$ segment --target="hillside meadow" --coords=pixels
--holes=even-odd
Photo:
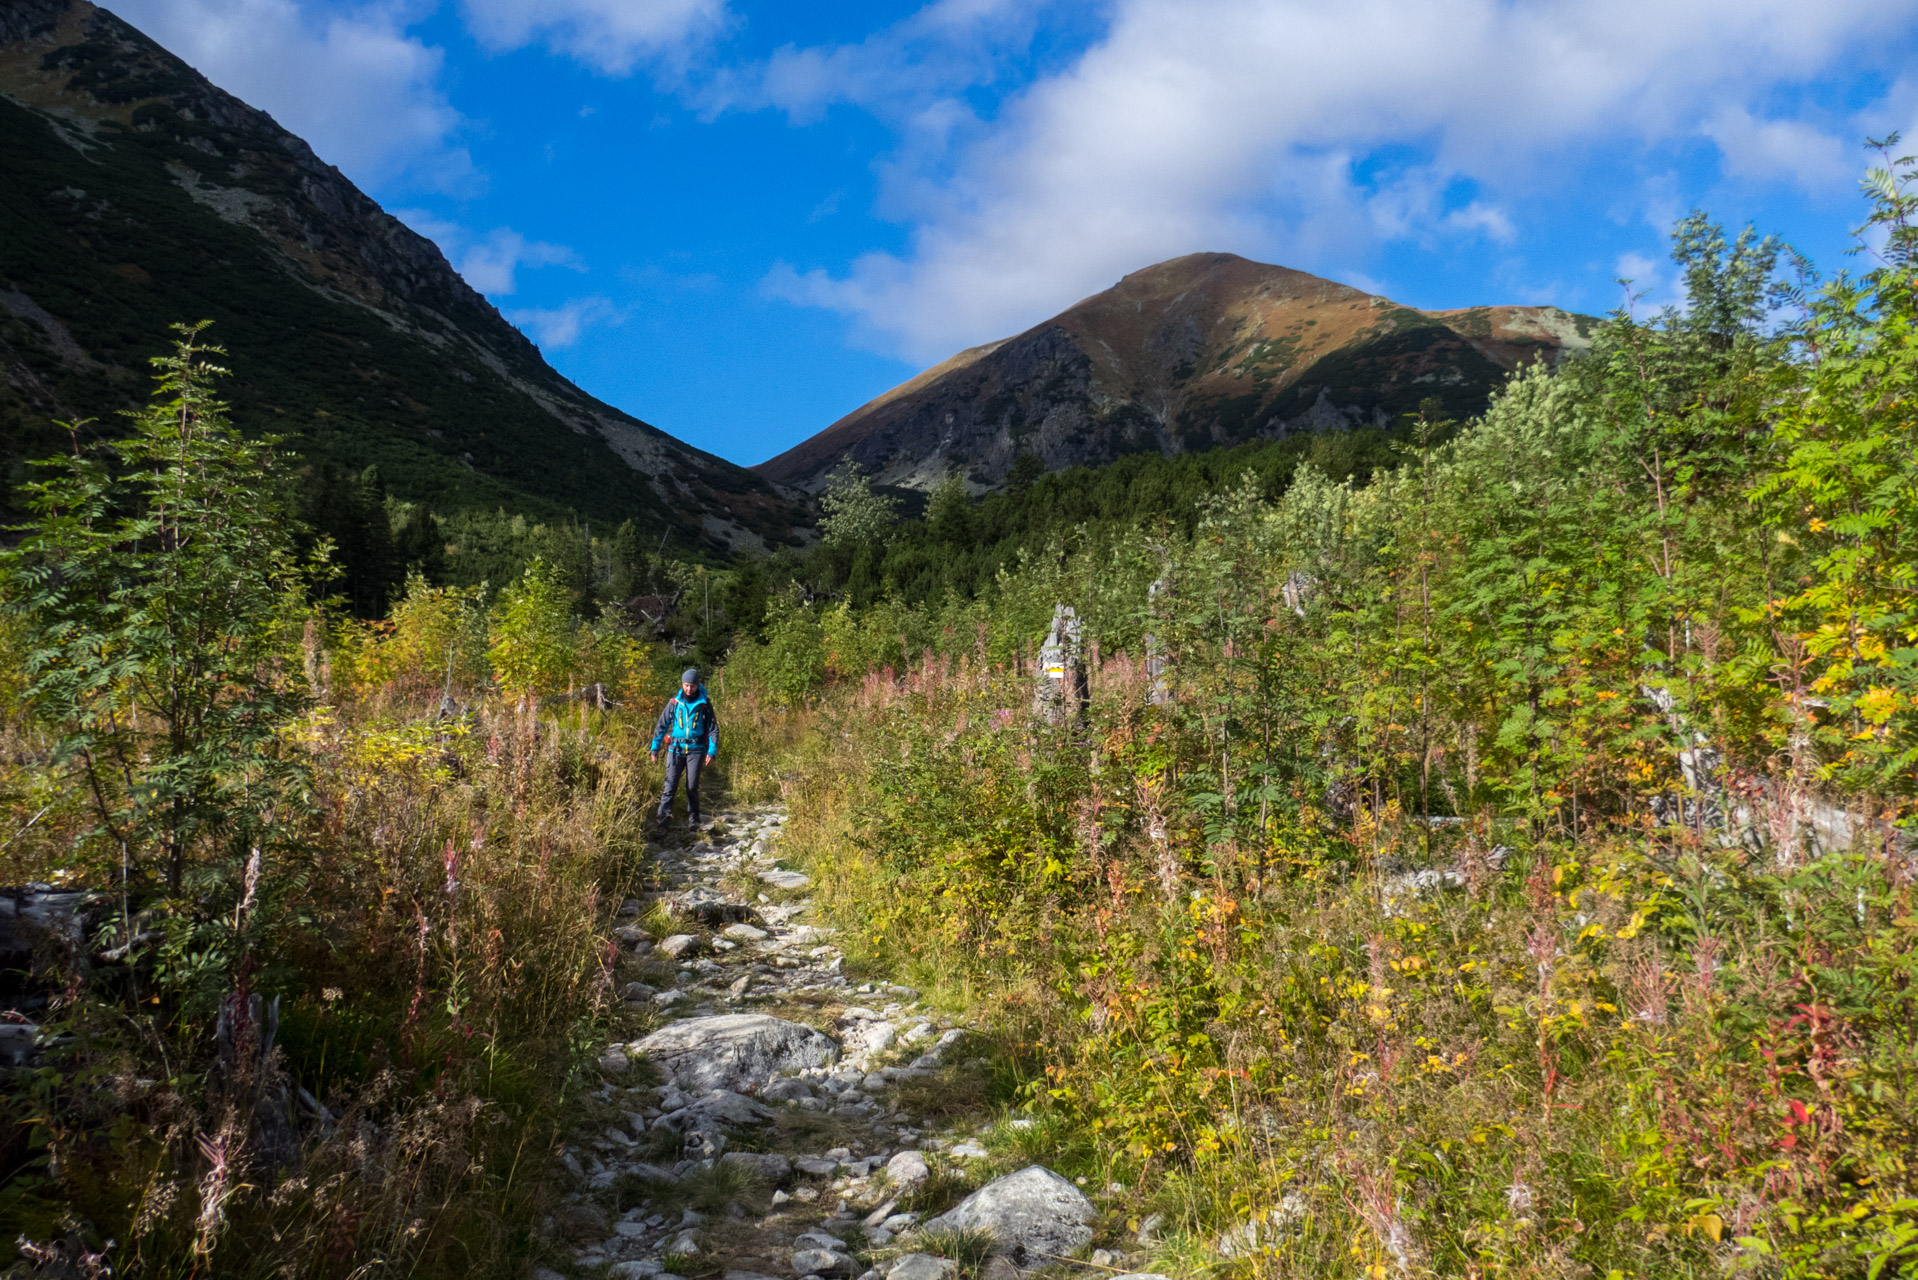
[[[4,555],[8,968],[16,1064],[5,1070],[0,1228],[29,1274],[217,1276],[502,1275],[571,1266],[545,1242],[569,1126],[595,1080],[594,1037],[626,1024],[608,934],[623,898],[647,894],[651,714],[692,645],[723,646],[720,797],[788,805],[787,849],[808,864],[855,972],[906,979],[980,1029],[985,1065],[940,1079],[922,1103],[990,1123],[996,1149],[1117,1191],[1118,1222],[1168,1276],[1889,1276],[1918,1260],[1913,1151],[1912,863],[1918,494],[1912,394],[1918,249],[1908,161],[1875,178],[1869,269],[1825,283],[1783,275],[1783,247],[1689,218],[1675,241],[1689,308],[1604,324],[1587,356],[1518,374],[1477,421],[1417,416],[1353,446],[1298,444],[1265,471],[1194,488],[1178,508],[1029,531],[972,589],[846,591],[847,574],[905,544],[936,571],[941,537],[1003,498],[892,526],[855,479],[818,552],[698,574],[718,603],[657,630],[590,606],[575,570],[530,557],[502,584],[405,579],[382,620],[354,618],[328,547],[290,520],[286,460],[230,427],[206,334],[181,330],[148,409],[108,442],[78,432],[21,497],[33,516]],[[1083,620],[1087,700],[1035,714],[1036,647],[1061,603]]]

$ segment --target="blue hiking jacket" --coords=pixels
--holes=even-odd
[[[718,744],[716,716],[705,689],[702,685],[688,701],[682,688],[671,698],[660,714],[649,750],[657,752],[665,740],[671,747],[691,750],[703,742],[706,756],[716,756]]]

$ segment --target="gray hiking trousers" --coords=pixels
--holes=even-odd
[[[700,775],[704,765],[704,755],[700,750],[674,746],[667,749],[664,787],[660,800],[657,817],[662,821],[670,819],[676,790],[684,776],[690,821],[697,823],[700,817],[699,795],[698,791]]]

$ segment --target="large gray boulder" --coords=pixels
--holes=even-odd
[[[832,1063],[840,1051],[836,1042],[813,1028],[762,1014],[725,1014],[678,1021],[650,1034],[630,1047],[660,1068],[676,1085],[699,1094],[718,1089],[740,1092],[754,1092],[772,1076]]]
[[[988,1183],[945,1214],[924,1223],[924,1230],[983,1230],[993,1237],[995,1254],[1009,1256],[1032,1268],[1070,1255],[1092,1242],[1095,1210],[1090,1201],[1067,1179],[1037,1164]]]

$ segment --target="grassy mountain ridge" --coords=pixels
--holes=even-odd
[[[1554,308],[1503,306],[1424,312],[1319,277],[1222,253],[1200,253],[1151,266],[1015,337],[967,349],[859,408],[819,434],[754,469],[771,480],[816,491],[840,458],[849,456],[882,483],[929,489],[955,470],[976,490],[1003,484],[1020,454],[1034,454],[1050,470],[1098,464],[1137,452],[1184,453],[1334,426],[1382,426],[1435,397],[1450,418],[1475,415],[1511,369],[1585,346],[1592,321]]]
[[[0,442],[9,468],[59,445],[54,419],[108,418],[145,396],[147,358],[165,347],[171,322],[209,317],[236,373],[228,389],[240,423],[285,437],[302,455],[356,469],[376,463],[395,495],[443,510],[495,505],[542,516],[574,511],[593,520],[632,520],[710,554],[786,541],[802,517],[764,481],[589,396],[549,367],[534,346],[455,273],[436,247],[400,223],[266,115],[223,92],[123,21],[83,0],[27,0],[0,11],[0,167],[13,194],[0,207]]]

